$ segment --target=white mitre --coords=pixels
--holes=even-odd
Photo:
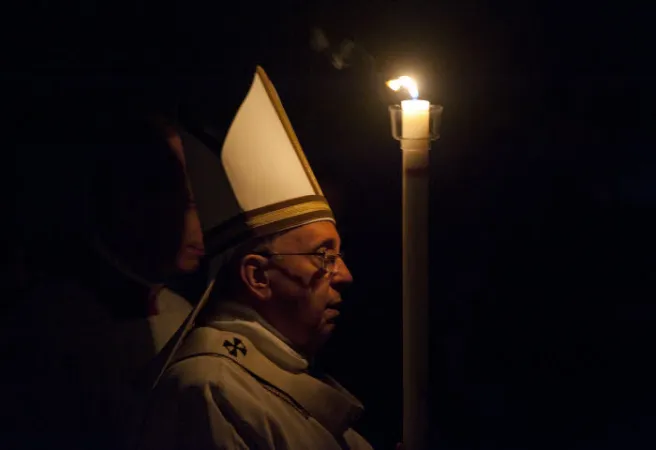
[[[255,237],[261,237],[317,221],[335,221],[333,214],[312,171],[276,91],[263,69],[258,66],[251,86],[233,120],[222,145],[210,134],[198,129],[182,132],[188,171],[204,231],[207,255],[211,257]]]

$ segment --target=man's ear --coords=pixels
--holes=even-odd
[[[261,301],[267,301],[271,295],[271,291],[269,283],[269,278],[267,273],[268,259],[260,255],[248,254],[242,258],[240,268],[240,274],[247,291],[257,299]]]

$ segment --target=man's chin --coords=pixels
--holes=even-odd
[[[307,349],[307,353],[310,355],[314,355],[327,343],[331,336],[335,327],[335,324],[324,324],[322,327],[315,335]]]
[[[320,346],[325,344],[329,340],[333,333],[336,328],[336,324],[333,322],[328,322],[323,324],[318,337],[318,341]]]

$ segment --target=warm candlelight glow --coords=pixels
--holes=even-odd
[[[402,88],[405,88],[413,99],[418,99],[418,90],[417,83],[410,77],[406,76],[402,76],[397,79],[390,80],[385,84],[393,90],[397,91]]]
[[[428,101],[424,100],[406,100],[401,102],[402,108],[402,135],[405,140],[417,140],[413,142],[405,142],[403,145],[404,148],[427,147],[430,138],[429,123],[429,111],[430,105]]]
[[[402,115],[401,120],[401,147],[405,150],[427,150],[430,142],[430,105],[429,101],[418,99],[418,90],[417,83],[410,77],[406,76],[402,76],[397,79],[390,80],[386,83],[388,87],[395,91],[405,88],[409,93],[412,99],[402,101],[401,104]]]

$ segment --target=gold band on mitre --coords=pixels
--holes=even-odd
[[[205,232],[205,242],[208,256],[216,255],[227,249],[251,239],[270,235],[300,226],[319,221],[329,221],[335,223],[334,215],[328,203],[324,197],[319,195],[311,195],[288,200],[239,214],[228,221]]]

